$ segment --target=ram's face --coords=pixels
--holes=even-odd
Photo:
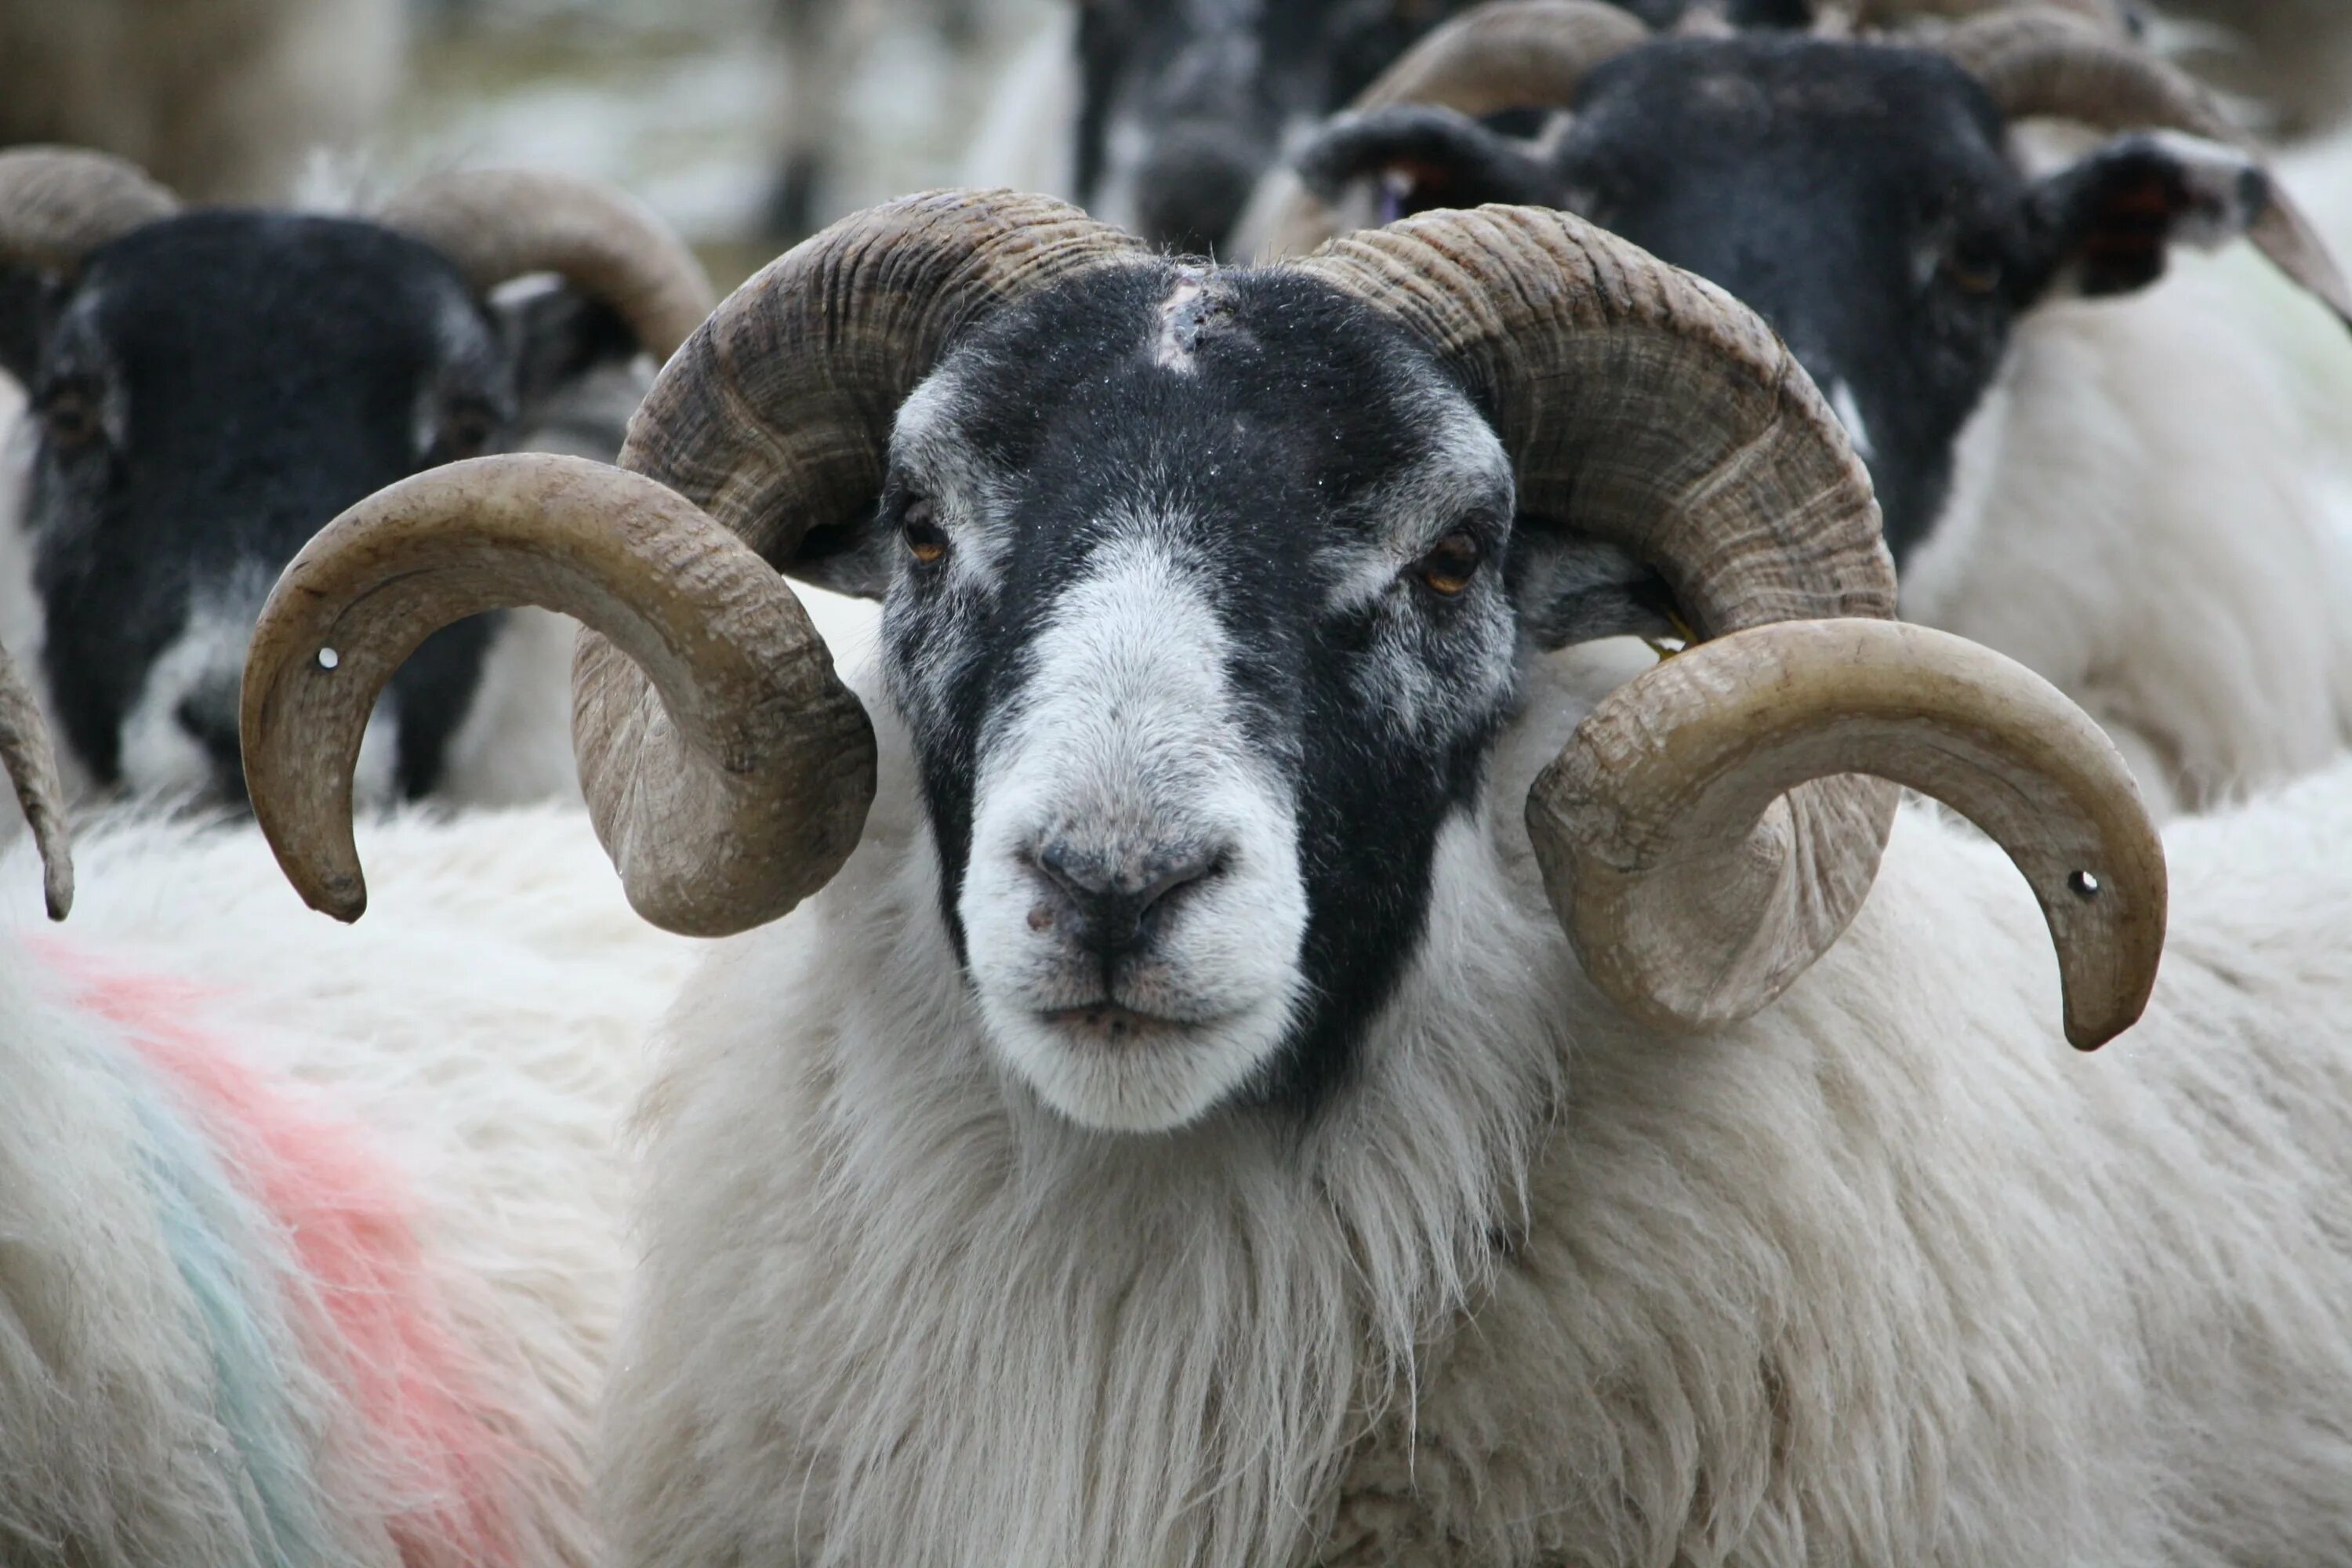
[[[74,279],[12,304],[7,357],[31,394],[37,444],[27,513],[45,618],[44,663],[54,707],[74,753],[94,777],[136,791],[241,796],[236,689],[254,620],[277,574],[318,529],[359,499],[418,469],[503,445],[533,382],[571,374],[592,353],[577,302],[541,299],[493,313],[436,251],[372,224],[308,216],[220,210],[152,224],[93,253]],[[478,676],[488,632],[479,620],[438,634],[400,674],[362,754],[362,791],[378,797],[430,788]]]
[[[888,580],[884,624],[891,695],[913,731],[941,867],[943,909],[1002,1058],[1073,1120],[1108,1129],[1171,1128],[1233,1098],[1310,1098],[1346,1068],[1346,1040],[1384,997],[1419,937],[1439,829],[1475,799],[1486,749],[1515,691],[1516,617],[1505,590],[1514,486],[1493,431],[1431,356],[1361,307],[1282,275],[1206,276],[1168,267],[1117,271],[1003,321],[954,353],[898,414],[872,568]]]

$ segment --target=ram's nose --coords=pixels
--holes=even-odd
[[[1031,928],[1041,932],[1057,928],[1070,945],[1097,955],[1108,972],[1121,960],[1148,947],[1165,916],[1187,892],[1221,873],[1229,853],[1220,846],[1196,844],[1158,845],[1125,854],[1088,848],[1066,839],[1055,839],[1040,847],[1029,858],[1038,894],[1028,918]]]

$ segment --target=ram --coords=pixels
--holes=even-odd
[[[147,166],[175,187],[204,200],[268,200],[285,191],[317,150],[346,151],[380,119],[399,83],[405,27],[400,0],[0,0],[0,145],[64,142],[89,145]]]
[[[691,256],[649,213],[606,188],[548,175],[482,171],[426,179],[366,218],[255,209],[189,209],[127,163],[89,153],[35,149],[0,155],[0,364],[30,392],[30,452],[0,525],[0,564],[19,614],[0,626],[21,650],[34,647],[75,786],[240,798],[235,700],[247,637],[268,586],[310,533],[358,498],[416,468],[530,438],[583,445],[547,421],[561,399],[645,351],[665,357],[709,308],[709,286]],[[362,761],[374,796],[504,805],[572,790],[566,700],[570,630],[544,616],[476,623],[438,637],[394,690]],[[563,285],[491,295],[500,283],[548,271]]]
[[[623,1332],[603,1438],[622,1563],[1408,1564],[2338,1562],[2352,1549],[2352,775],[2180,832],[2165,852],[2096,725],[2020,667],[1946,634],[1892,623],[1894,581],[1866,479],[1832,412],[1762,322],[1712,288],[1554,211],[1431,215],[1263,270],[1209,270],[1033,197],[935,195],[837,225],[740,289],[668,365],[634,426],[624,467],[488,458],[419,477],[346,513],[291,566],[257,634],[246,699],[257,815],[306,899],[351,916],[365,893],[334,763],[418,635],[520,597],[587,617],[578,686],[583,783],[634,904],[657,924],[747,933],[716,956],[677,1014],[652,1100],[646,1259]],[[1700,638],[1589,712],[1545,649],[1680,617]],[[839,684],[777,571],[881,597],[874,668]],[[2039,922],[2000,848],[1898,804],[1887,777],[1941,795],[1990,829],[2026,875],[2059,951],[2066,1037],[2085,1047],[2147,1016],[2107,1060],[2077,1059],[2050,1021],[2060,1012]]]
[[[356,942],[315,941],[253,835],[127,819],[85,842],[83,909],[69,934],[0,927],[0,1558],[26,1568],[340,1564],[412,1568],[601,1563],[586,1499],[590,1424],[625,1273],[615,1139],[645,1030],[681,978],[684,945],[630,919],[577,811],[538,810],[383,825],[372,845],[405,892],[397,925]],[[60,917],[74,897],[58,784],[34,697],[0,655],[0,756],[25,802],[41,853],[20,847],[0,869],[12,910],[45,859],[49,908]]]
[[[1392,212],[1509,200],[1562,205],[1717,282],[1764,313],[1829,395],[1872,468],[1910,616],[1997,647],[2052,679],[2110,728],[2161,810],[2199,807],[2322,765],[2352,732],[2352,636],[2336,608],[2352,595],[2352,527],[2298,403],[2299,367],[2277,353],[2242,283],[2210,266],[2155,289],[2173,251],[2251,236],[2284,271],[2343,316],[2352,295],[2294,204],[2187,79],[2081,18],[1998,14],[1953,26],[1935,46],[1782,36],[1654,39],[1607,7],[1562,0],[1489,6],[1429,40],[1377,89],[1383,105],[1337,121],[1299,154],[1308,194],[1270,218],[1273,249],[1300,249],[1371,201]],[[2105,135],[2050,169],[2028,172],[2011,127],[2056,118]],[[1486,90],[1562,110],[1532,142],[1482,124]],[[2346,348],[2306,308],[2298,330],[2337,359]]]

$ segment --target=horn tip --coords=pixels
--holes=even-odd
[[[315,887],[303,889],[304,901],[312,909],[347,925],[355,923],[365,914],[368,900],[364,884],[356,878],[335,877],[326,879]]]
[[[73,872],[69,863],[53,868],[45,875],[44,890],[47,918],[54,922],[62,922],[70,915],[75,891]]]

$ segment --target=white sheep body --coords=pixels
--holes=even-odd
[[[687,942],[648,931],[628,912],[582,814],[545,808],[442,821],[406,816],[362,831],[385,907],[359,931],[325,922],[289,897],[257,834],[129,819],[84,837],[75,919],[62,929],[38,925],[37,872],[22,847],[0,868],[6,916],[0,941],[0,1557],[15,1564],[585,1564],[599,1561],[585,1487],[589,1427],[625,1270],[616,1138],[644,1034],[685,971]],[[352,1289],[354,1258],[387,1300]]]
[[[2352,973],[2352,768],[2171,834],[2176,910],[2170,952],[2147,1021],[2095,1058],[2062,1042],[2054,966],[2032,900],[1994,848],[1925,812],[1906,811],[1864,915],[1789,998],[1710,1039],[1658,1039],[1624,1022],[1584,983],[1534,879],[1515,803],[1586,702],[1553,689],[1506,741],[1480,818],[1446,831],[1425,947],[1361,1047],[1360,1073],[1308,1128],[1234,1113],[1170,1136],[1122,1138],[1079,1131],[993,1064],[938,918],[934,857],[887,721],[883,792],[848,868],[802,912],[719,951],[671,1021],[668,1060],[650,1100],[646,1242],[605,1418],[604,1478],[623,1562],[853,1564],[1690,1563],[2339,1563],[2352,1554],[2352,1067],[2340,1020]]]

